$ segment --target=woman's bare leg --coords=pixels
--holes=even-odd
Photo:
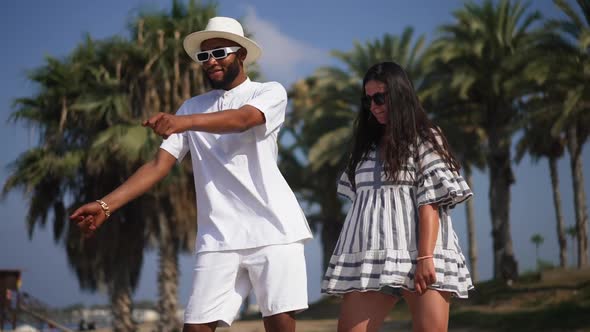
[[[384,320],[399,299],[397,297],[376,291],[369,291],[367,292],[353,292],[345,294],[342,304],[338,324],[338,332],[377,332],[383,323]]]
[[[449,292],[442,292],[430,289],[428,289],[422,296],[417,293],[404,290],[402,294],[408,305],[412,316],[413,328],[413,332],[424,332],[428,331],[445,332],[448,330],[450,299],[451,296]]]

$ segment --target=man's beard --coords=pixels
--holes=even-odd
[[[240,66],[238,57],[236,56],[234,61],[228,66],[221,81],[215,81],[211,79],[205,72],[205,76],[211,87],[215,89],[224,89],[232,83],[240,73]]]

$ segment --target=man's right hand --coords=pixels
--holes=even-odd
[[[155,158],[142,166],[128,179],[124,183],[101,199],[108,204],[108,211],[112,214],[127,203],[136,198],[147,191],[168,174],[176,162],[176,158],[164,149],[159,149]],[[104,223],[107,218],[104,210],[98,202],[90,202],[80,207],[70,215],[70,219],[76,223],[85,237],[89,237],[93,235],[100,226]]]
[[[145,127],[149,127],[158,135],[166,139],[171,135],[175,133],[180,133],[186,131],[190,129],[190,118],[187,116],[179,116],[160,112],[141,124]]]
[[[86,238],[91,237],[95,232],[104,222],[107,218],[103,210],[98,202],[92,202],[84,205],[77,209],[70,217],[71,220],[76,222],[81,231]]]

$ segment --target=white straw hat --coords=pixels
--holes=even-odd
[[[183,44],[185,50],[190,57],[196,61],[196,53],[201,51],[200,47],[202,42],[209,39],[218,38],[228,39],[237,43],[248,51],[244,63],[251,63],[257,60],[260,56],[262,51],[259,45],[251,39],[245,37],[243,29],[240,23],[235,19],[227,17],[214,17],[209,20],[205,30],[192,33],[185,38]]]

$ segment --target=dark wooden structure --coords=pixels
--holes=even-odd
[[[21,299],[20,297],[21,275],[21,270],[0,270],[0,331],[3,330],[5,322],[9,322],[12,323],[12,328],[16,329],[17,314]]]

